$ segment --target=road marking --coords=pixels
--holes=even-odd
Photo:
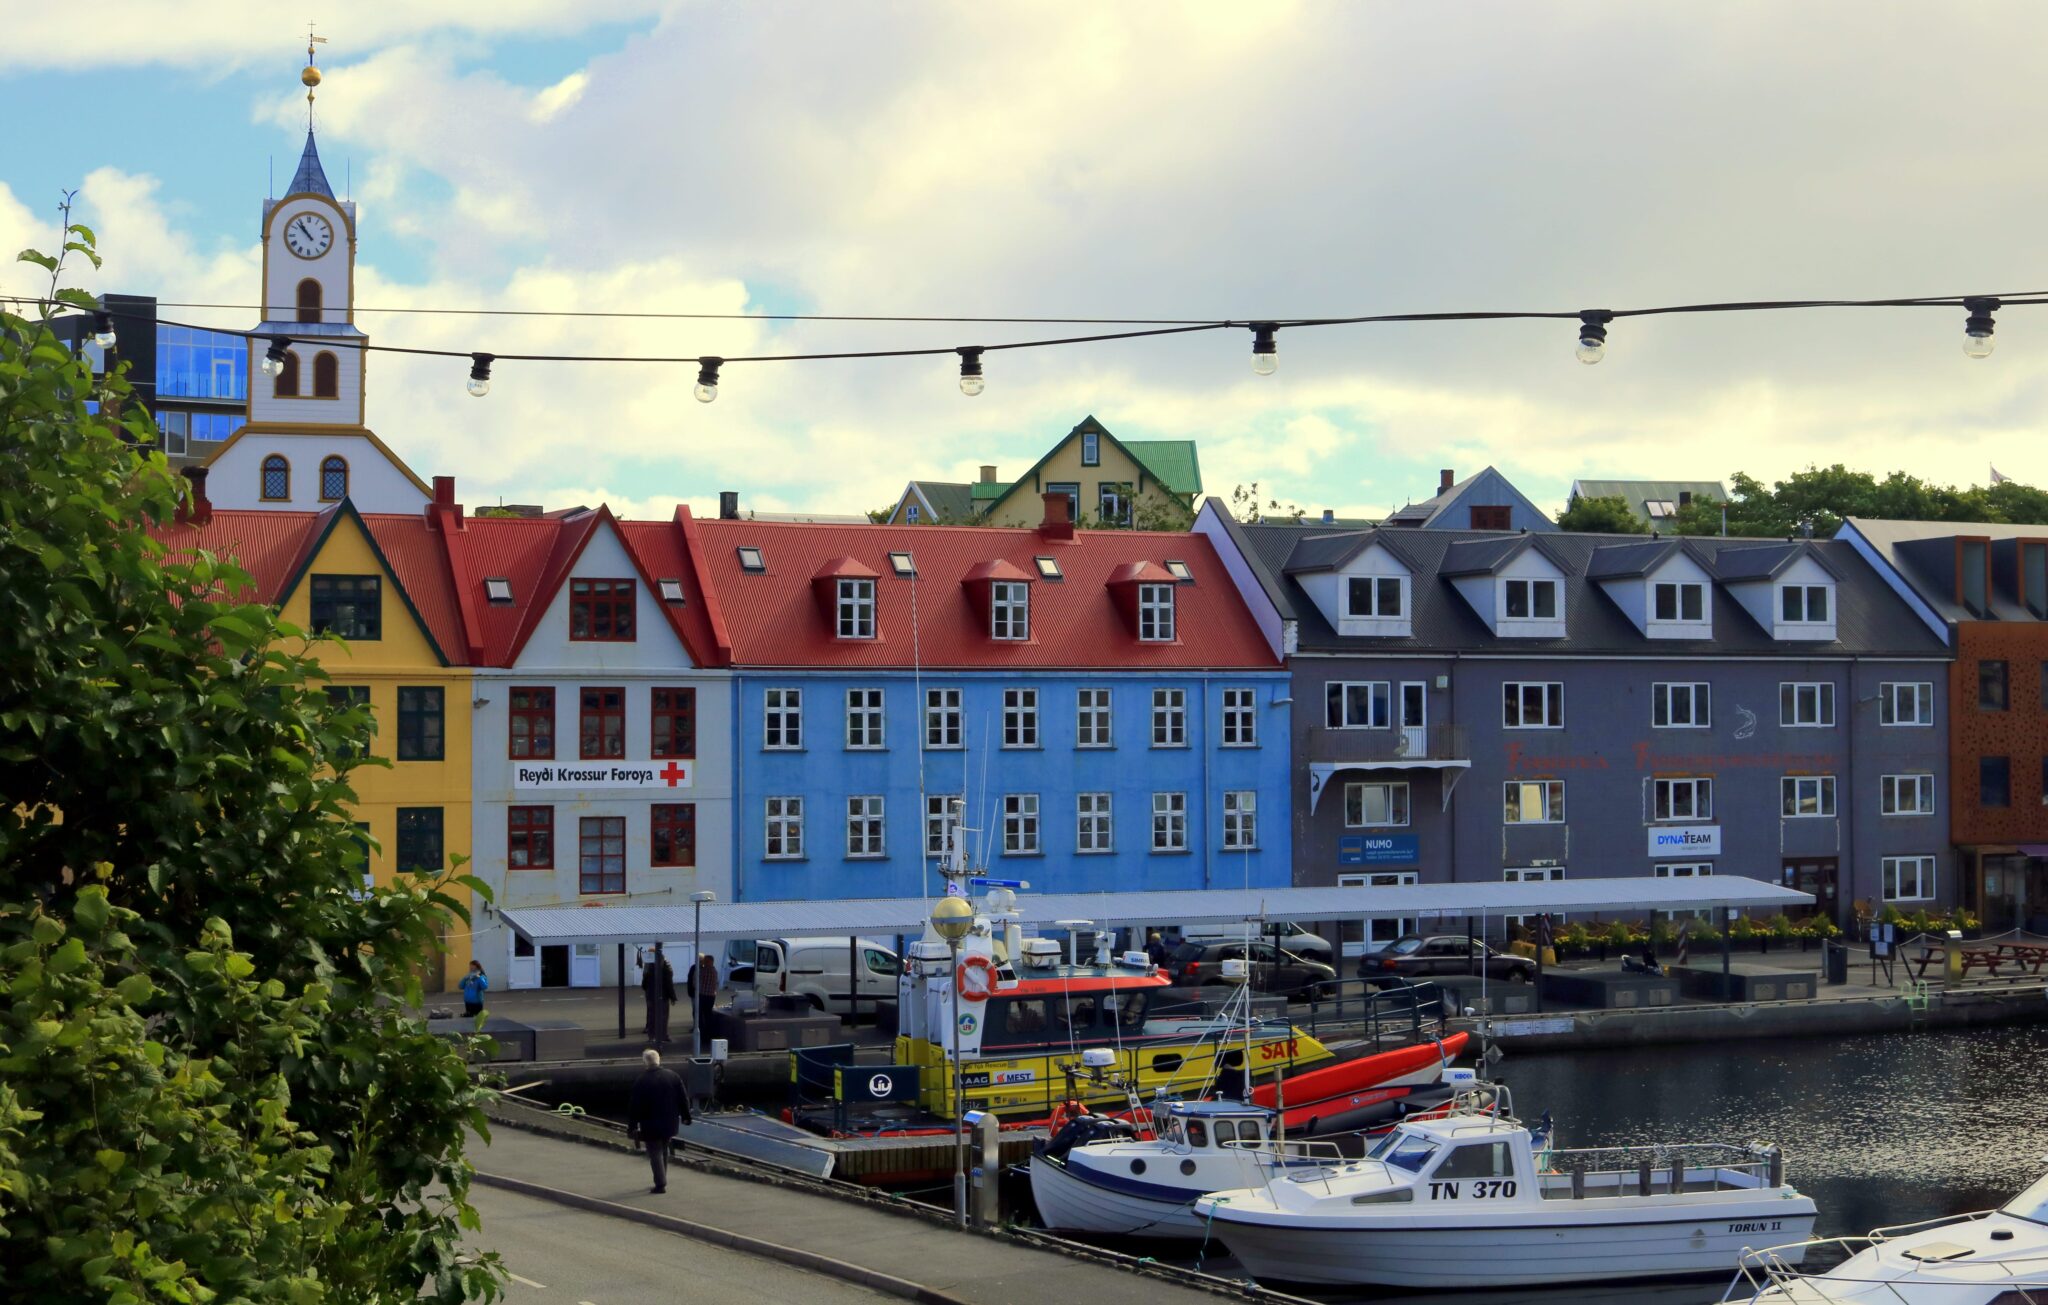
[[[512,1281],[525,1286],[539,1290],[549,1290],[546,1286],[508,1270],[508,1276]]]

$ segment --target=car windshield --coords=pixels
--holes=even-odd
[[[1386,949],[1388,953],[1396,955],[1410,955],[1420,950],[1424,941],[1418,937],[1406,937],[1395,942]]]
[[[1171,963],[1184,963],[1200,959],[1206,949],[1203,944],[1191,942],[1184,942],[1175,950],[1170,959]]]
[[[1419,1172],[1438,1148],[1437,1143],[1426,1137],[1397,1130],[1384,1136],[1368,1153],[1368,1158],[1412,1172]]]

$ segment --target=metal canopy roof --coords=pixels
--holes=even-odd
[[[1126,923],[1232,924],[1249,919],[1323,921],[1375,915],[1455,917],[1552,912],[1572,913],[1755,907],[1775,909],[1812,905],[1812,895],[1747,878],[1717,875],[1695,878],[1626,877],[1518,883],[1421,884],[1393,886],[1019,895],[1018,905],[1025,925],[1051,926],[1062,920],[1087,920],[1099,925]],[[707,903],[702,909],[703,939],[862,935],[872,937],[921,934],[930,909],[927,898]],[[691,937],[695,908],[685,905],[515,909],[498,912],[504,922],[536,944],[636,944]]]

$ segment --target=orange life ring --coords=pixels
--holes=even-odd
[[[1061,1103],[1053,1112],[1049,1121],[1049,1135],[1057,1136],[1065,1125],[1075,1118],[1088,1115],[1090,1113],[1083,1102],[1070,1098]]]
[[[995,973],[993,964],[989,958],[979,955],[970,955],[961,959],[957,967],[955,978],[959,999],[971,1003],[983,1002],[991,995],[995,982]],[[980,976],[971,981],[970,974]]]

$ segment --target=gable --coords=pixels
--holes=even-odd
[[[408,669],[449,664],[400,577],[359,517],[346,508],[333,514],[324,537],[320,538],[280,601],[280,614],[286,621],[310,631],[313,579],[321,575],[374,575],[380,577],[380,639],[351,641],[343,648],[325,648],[320,654],[331,673],[343,665],[358,669]]]
[[[600,513],[555,591],[544,599],[546,604],[511,664],[524,669],[567,667],[582,670],[646,671],[692,667],[696,664],[677,633],[656,586],[659,578],[646,575],[608,514]],[[634,587],[634,638],[629,641],[572,640],[570,610],[577,579],[632,580]],[[543,601],[537,593],[527,601]]]
[[[1506,530],[1555,533],[1559,527],[1503,475],[1492,467],[1487,467],[1447,494],[1424,524],[1434,528],[1462,530],[1472,528],[1471,509],[1475,507],[1505,507],[1508,512]]]
[[[217,508],[318,510],[339,500],[321,498],[321,466],[331,456],[343,458],[348,474],[346,497],[362,512],[411,513],[420,511],[431,498],[431,491],[380,439],[366,431],[309,432],[272,430],[245,424],[206,460],[208,497]],[[282,500],[263,497],[262,470],[266,458],[283,456],[289,469],[289,495]]]

